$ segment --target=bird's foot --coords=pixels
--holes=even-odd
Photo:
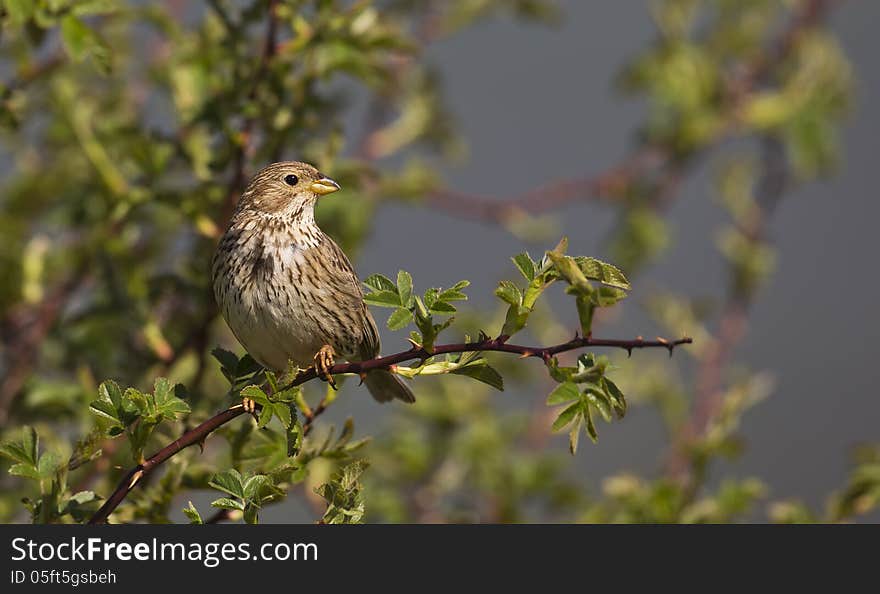
[[[250,398],[244,397],[242,400],[242,406],[246,414],[250,414],[256,418],[256,402]]]
[[[329,372],[334,365],[334,351],[330,345],[323,345],[314,358],[314,365],[317,376],[330,384],[333,389],[337,389],[335,381],[333,377]]]

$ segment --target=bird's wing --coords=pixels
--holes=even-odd
[[[361,338],[355,354],[361,359],[370,359],[376,357],[380,350],[380,339],[376,324],[365,303],[361,283],[349,260],[343,251],[328,235],[326,241],[329,256],[327,264],[331,270],[331,274],[339,300],[338,306],[352,318],[352,322],[358,329],[353,333]]]

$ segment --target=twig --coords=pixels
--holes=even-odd
[[[626,190],[645,181],[652,182],[655,189],[651,202],[656,206],[663,206],[677,187],[677,183],[684,172],[684,162],[671,149],[661,146],[640,145],[620,164],[594,176],[583,176],[560,180],[507,199],[501,199],[443,188],[428,192],[426,205],[456,217],[488,223],[504,224],[521,213],[536,215],[554,211],[574,202],[592,200],[612,203],[619,202],[626,197]],[[756,89],[762,86],[776,67],[790,55],[799,37],[804,31],[817,25],[826,17],[833,4],[843,0],[807,0],[802,5],[775,43],[750,64],[736,73],[726,85],[726,123],[707,144],[704,150],[717,146],[738,129],[740,107]]]
[[[54,326],[72,295],[91,279],[84,267],[78,270],[66,281],[59,286],[31,311],[22,312],[20,319],[7,321],[9,328],[3,332],[9,333],[10,338],[5,349],[7,353],[6,373],[0,381],[0,427],[5,425],[15,398],[27,380],[39,353],[43,341]]]
[[[253,115],[245,119],[240,133],[241,139],[237,146],[233,160],[233,175],[228,187],[226,196],[220,212],[218,228],[225,228],[233,213],[239,194],[243,188],[246,177],[246,170],[247,156],[251,149],[257,117]],[[278,0],[269,0],[266,29],[260,58],[252,84],[247,96],[250,101],[254,99],[263,80],[277,51],[277,35],[278,27],[277,10]]]
[[[635,349],[652,348],[665,348],[671,354],[676,346],[692,343],[692,338],[685,337],[672,341],[661,338],[646,340],[640,337],[630,340],[593,338],[588,336],[575,338],[562,344],[543,347],[533,347],[511,344],[495,339],[464,343],[437,345],[430,353],[418,346],[399,353],[360,362],[336,364],[329,370],[329,374],[359,374],[378,369],[387,369],[399,363],[417,359],[425,360],[436,355],[469,352],[501,352],[517,354],[524,358],[537,357],[547,362],[556,354],[588,347],[602,347],[621,348],[630,353]],[[105,503],[89,520],[90,524],[105,523],[110,515],[134,487],[161,464],[187,447],[203,442],[212,432],[245,412],[243,406],[239,404],[217,414],[184,434],[179,438],[127,472]],[[317,377],[315,369],[310,368],[299,373],[285,388],[303,384]],[[310,427],[313,420],[326,409],[320,405],[313,410],[306,424]]]

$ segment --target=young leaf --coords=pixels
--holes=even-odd
[[[591,440],[595,444],[598,440],[598,436],[592,416],[591,409],[589,406],[585,406],[585,412],[584,417],[586,422],[586,426],[587,432]]]
[[[503,377],[493,368],[484,361],[480,363],[472,363],[455,369],[451,371],[452,374],[463,375],[467,376],[489,385],[500,391],[504,391]]]
[[[223,509],[243,511],[244,509],[244,504],[239,501],[223,497],[225,498],[219,498],[211,502],[211,506]]]
[[[524,252],[513,257],[512,260],[519,271],[525,279],[528,283],[534,279],[536,274],[535,263],[528,254]]]
[[[286,403],[274,403],[272,408],[275,416],[279,419],[285,429],[289,429],[291,425],[292,420],[291,407]]]
[[[241,396],[248,398],[263,406],[269,405],[269,398],[259,386],[255,385],[249,385],[241,389]]]
[[[575,455],[577,451],[579,440],[579,438],[584,421],[583,416],[579,416],[574,424],[571,428],[569,434],[569,448],[571,455]]]
[[[580,391],[577,385],[573,382],[565,381],[554,388],[554,389],[548,396],[546,402],[547,406],[553,406],[576,400],[580,398]]]
[[[461,291],[461,289],[468,287],[471,283],[465,279],[457,283],[452,287],[448,289],[440,291],[436,298],[440,301],[446,302],[455,301],[462,301],[468,299],[466,294]]]
[[[605,393],[591,386],[588,386],[585,391],[585,397],[592,407],[599,411],[601,415],[606,422],[611,422],[612,418],[610,401],[609,402]]]
[[[399,304],[405,307],[410,307],[410,300],[412,296],[413,282],[411,275],[405,271],[401,270],[398,272],[397,283],[397,288],[399,296]]]
[[[212,487],[219,490],[239,498],[244,498],[244,489],[240,473],[234,469],[231,469],[214,475],[208,484]]]
[[[457,311],[455,307],[449,303],[442,301],[438,300],[433,303],[434,304],[429,306],[430,311],[434,313],[445,314],[451,314]]]
[[[373,274],[363,281],[366,286],[377,292],[384,291],[397,292],[397,288],[394,282],[390,279],[380,274]]]
[[[190,524],[195,525],[200,525],[204,523],[198,511],[190,500],[187,507],[182,510],[185,516],[190,520]]]
[[[3,443],[0,447],[0,455],[3,455],[17,462],[35,467],[37,463],[38,446],[39,440],[35,429],[30,426],[24,426],[22,433],[22,438],[20,442],[16,442],[12,441]]]
[[[243,486],[244,494],[244,498],[249,501],[259,501],[261,490],[268,487],[272,487],[272,483],[268,476],[259,474],[248,477],[245,481]]]
[[[507,303],[514,306],[518,306],[522,304],[522,294],[519,288],[510,281],[501,281],[495,291],[495,295]]]
[[[211,355],[220,363],[221,369],[227,377],[227,379],[234,379],[236,370],[239,363],[238,357],[233,353],[227,350],[217,347],[211,351]]]
[[[613,287],[627,291],[631,289],[631,285],[621,270],[612,265],[593,258],[585,257],[577,257],[575,260],[583,273],[588,278],[597,281],[610,287]]]
[[[394,291],[383,290],[378,292],[369,293],[364,296],[364,301],[369,304],[384,307],[400,307],[403,303],[398,293]]]
[[[561,430],[574,420],[577,416],[583,414],[583,403],[578,401],[569,406],[560,413],[552,425],[552,430],[557,431]]]
[[[412,312],[408,309],[399,306],[389,317],[386,323],[387,326],[390,330],[395,331],[402,329],[414,320],[413,319]]]
[[[155,403],[159,413],[164,416],[174,418],[178,415],[183,414],[187,414],[191,412],[190,406],[183,400],[175,395],[175,387],[165,378],[157,378],[154,385],[154,393]]]
[[[612,381],[606,377],[603,376],[601,382],[612,403],[612,405],[619,419],[624,417],[627,409],[627,403],[624,395],[617,385]]]

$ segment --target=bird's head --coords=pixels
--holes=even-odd
[[[239,202],[239,208],[270,214],[289,215],[295,219],[304,218],[312,220],[314,204],[320,196],[338,191],[341,187],[336,182],[319,172],[314,166],[300,162],[290,161],[274,163],[266,167],[254,176],[241,198]]]

